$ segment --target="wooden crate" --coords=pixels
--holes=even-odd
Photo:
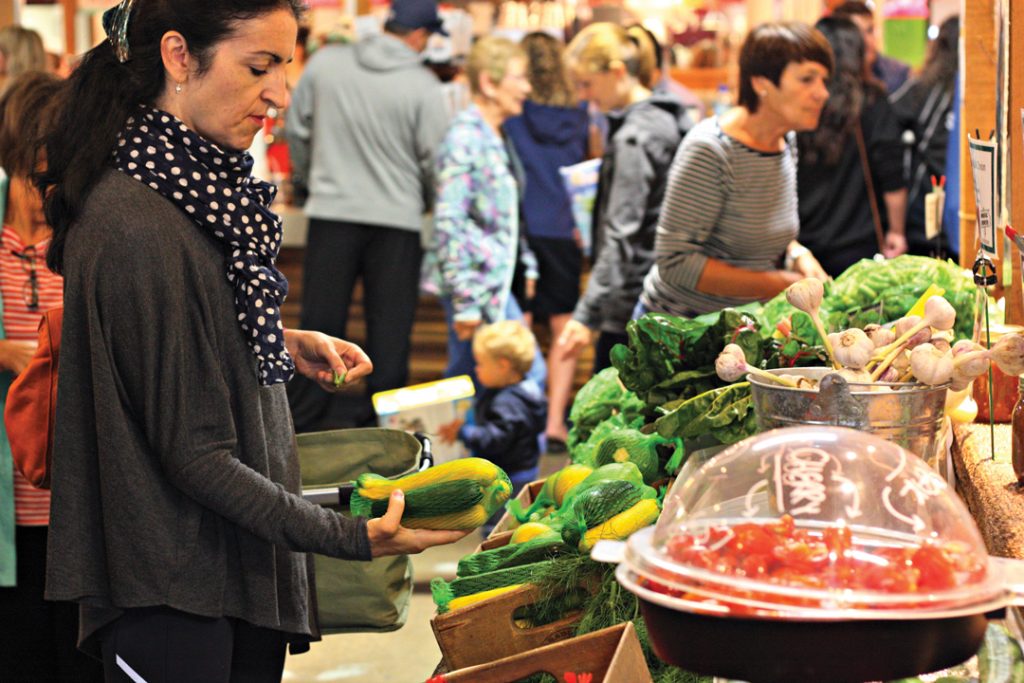
[[[612,627],[484,664],[456,670],[444,675],[446,683],[511,683],[537,673],[546,672],[561,682],[567,672],[592,674],[591,683],[653,683],[632,622],[627,622]]]
[[[541,479],[530,483],[523,487],[515,499],[520,502],[524,509],[529,507],[535,499],[543,485],[545,480]],[[506,510],[502,517],[488,536],[488,540],[516,528],[521,524]]]
[[[536,603],[539,597],[536,586],[526,585],[517,589],[465,607],[435,616],[430,623],[448,670],[470,667],[508,657],[572,637],[581,614],[571,614],[549,624],[527,628],[517,625],[513,617],[519,609]]]

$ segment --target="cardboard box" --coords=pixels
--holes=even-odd
[[[525,585],[520,588],[468,606],[435,616],[431,621],[431,626],[448,670],[455,670],[478,665],[511,656],[572,637],[581,614],[574,613],[554,622],[540,626],[525,628],[515,623],[515,614],[519,609],[536,603],[539,596],[535,586]]]
[[[446,683],[512,683],[537,673],[548,673],[560,681],[566,680],[566,673],[577,674],[576,680],[588,680],[592,683],[652,683],[652,679],[632,622],[626,622],[606,629],[535,649],[488,663],[452,671],[444,675]],[[579,675],[590,673],[592,678],[584,679]]]
[[[527,484],[519,493],[516,497],[524,509],[528,508],[536,498],[543,486],[545,480],[541,479]],[[519,527],[520,523],[508,512],[507,507],[503,515],[488,536],[488,540],[509,532]]]
[[[466,420],[470,412],[475,392],[471,378],[466,375],[374,394],[372,400],[381,427],[412,432],[422,432],[431,438],[435,462],[439,464],[467,456],[468,452],[461,443],[443,444],[438,437],[441,426],[457,419]]]

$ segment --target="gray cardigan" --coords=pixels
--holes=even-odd
[[[91,635],[127,608],[163,605],[198,615],[236,617],[258,626],[281,630],[295,644],[318,638],[309,551],[342,558],[370,559],[365,520],[353,521],[301,498],[297,453],[284,385],[260,387],[255,362],[237,323],[231,288],[225,277],[223,250],[168,200],[121,173],[109,170],[98,183],[67,240],[64,263],[65,297],[52,477],[52,500],[46,598],[81,602],[83,646],[95,652]]]

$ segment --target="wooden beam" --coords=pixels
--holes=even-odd
[[[970,159],[967,143],[967,134],[979,130],[984,137],[995,128],[997,48],[995,0],[972,0],[963,3],[963,16],[961,22],[961,44],[963,52],[964,71],[960,76],[962,84],[961,136],[960,207],[960,253],[961,265],[968,268],[972,265],[978,246],[975,204]]]
[[[78,53],[76,42],[75,22],[78,8],[78,0],[61,0],[61,4],[63,8],[64,19],[65,53],[69,55],[73,55]]]
[[[16,23],[16,8],[17,0],[0,0],[0,27],[10,26]]]
[[[1009,58],[1007,67],[1009,74],[1009,97],[1006,153],[1008,161],[1009,218],[1010,224],[1017,228],[1024,229],[1024,131],[1022,127],[1021,111],[1024,106],[1024,70],[1010,66],[1024,64],[1024,2],[1006,2],[1009,25]],[[1024,295],[1022,283],[1021,261],[1016,250],[1012,250],[1013,275],[1012,286],[1007,292],[1006,323],[1024,324]]]

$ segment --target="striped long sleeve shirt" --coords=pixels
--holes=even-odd
[[[796,238],[799,230],[796,185],[796,136],[788,136],[786,150],[776,153],[766,153],[749,148],[723,132],[716,117],[701,122],[687,135],[675,156],[656,234],[655,263],[645,280],[642,302],[650,310],[690,316],[750,302],[755,298],[728,297],[698,291],[696,286],[710,257],[733,266],[755,271],[780,269],[787,245]]]

